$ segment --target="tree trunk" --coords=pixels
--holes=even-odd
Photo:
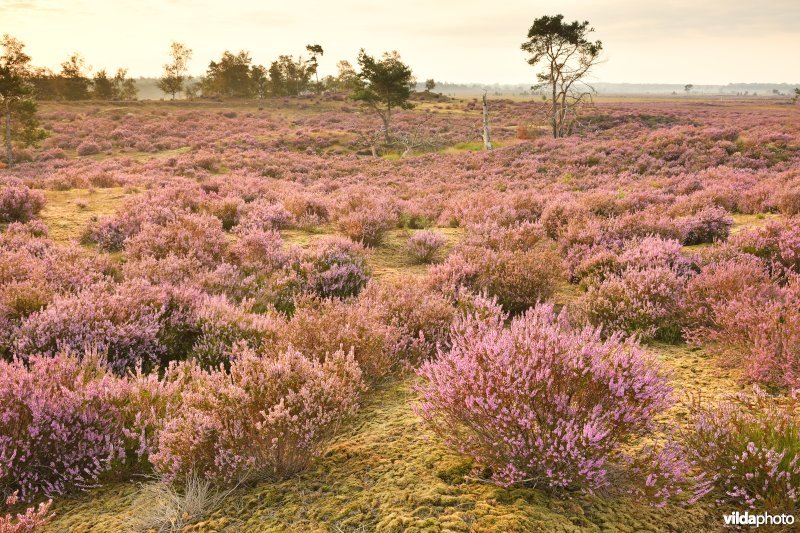
[[[487,95],[484,91],[483,98],[483,141],[485,150],[492,150],[492,145],[490,137],[489,123],[488,106]]]
[[[389,111],[385,114],[380,114],[383,122],[383,126],[384,140],[386,144],[390,144],[389,125],[390,120]]]
[[[556,86],[555,71],[554,73],[555,66],[551,64],[551,72],[552,94],[552,123],[553,137],[558,139],[559,135],[557,116],[558,110],[558,106],[556,94]]]
[[[11,134],[11,113],[10,102],[6,100],[5,127],[6,155],[8,169],[12,167],[14,162],[13,157]]]

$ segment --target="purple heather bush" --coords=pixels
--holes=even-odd
[[[161,259],[171,255],[194,258],[205,266],[213,266],[221,261],[227,246],[226,238],[220,221],[214,217],[203,215],[182,215],[165,225],[153,224],[145,224],[139,233],[124,242],[126,257],[136,260],[147,256]]]
[[[33,532],[39,530],[43,527],[52,519],[53,515],[50,511],[52,500],[41,503],[36,507],[27,507],[24,513],[10,514],[0,515],[0,533],[16,533]],[[14,492],[6,498],[5,504],[10,507],[16,505],[18,501],[18,493]]]
[[[95,486],[103,475],[115,469],[130,468],[150,452],[159,415],[157,398],[162,398],[167,394],[156,376],[137,374],[127,378],[120,378],[110,373],[101,358],[91,352],[80,358],[65,352],[52,357],[32,356],[26,364],[19,360],[11,362],[0,361],[0,489],[7,494],[18,491],[19,497],[26,501],[41,495],[49,497]]]
[[[591,492],[609,484],[609,467],[636,436],[646,434],[653,428],[654,420],[672,404],[671,389],[656,360],[639,347],[635,340],[622,340],[617,334],[602,340],[599,330],[593,328],[571,329],[565,315],[556,313],[551,305],[542,304],[513,319],[509,327],[504,327],[505,316],[499,313],[481,318],[467,315],[456,321],[451,332],[452,347],[421,367],[418,373],[427,381],[418,388],[421,398],[417,411],[428,426],[449,445],[473,459],[477,466],[489,469],[492,480],[502,485],[531,484],[557,489],[575,487]]]
[[[432,287],[457,297],[458,292],[465,289],[495,297],[507,312],[517,313],[549,298],[553,293],[561,271],[561,261],[555,248],[538,225],[523,223],[505,228],[491,224],[474,227],[443,264],[431,268],[429,283]]]
[[[800,505],[800,408],[796,397],[784,398],[771,397],[755,386],[752,394],[741,393],[717,403],[707,404],[695,400],[690,413],[690,425],[684,433],[683,449],[685,455],[698,472],[694,499],[698,499],[708,494],[733,508],[778,514],[796,514]]]
[[[409,254],[416,263],[427,264],[433,262],[436,255],[447,241],[441,234],[428,230],[423,230],[415,233],[406,241],[406,249]]]
[[[718,206],[709,206],[694,214],[680,220],[680,224],[683,234],[682,242],[686,245],[692,245],[722,241],[726,240],[735,221],[726,210]]]
[[[742,251],[752,254],[760,258],[774,271],[781,271],[788,270],[800,273],[800,219],[794,217],[784,220],[771,222],[759,228],[740,232],[731,238],[731,243]]]
[[[244,234],[256,231],[266,232],[283,229],[292,223],[293,215],[284,208],[282,204],[260,200],[244,205],[241,209],[242,214],[235,231],[240,234]]]
[[[0,182],[0,223],[25,222],[37,216],[45,204],[45,197],[42,192],[31,190],[19,180],[10,179]]]
[[[603,328],[606,334],[619,332],[636,335],[643,340],[655,339],[673,342],[680,339],[684,292],[686,280],[667,267],[659,266],[651,268],[625,270],[623,273],[608,276],[600,282],[590,286],[585,294],[581,296],[577,304],[580,318],[592,325]]]

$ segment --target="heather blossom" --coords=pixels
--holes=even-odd
[[[498,314],[483,318],[468,315],[456,321],[451,334],[452,347],[421,367],[418,374],[427,380],[418,389],[422,399],[416,411],[431,429],[448,444],[473,459],[478,465],[490,468],[493,481],[506,486],[523,483],[539,484],[554,489],[577,486],[591,492],[608,484],[609,466],[622,452],[622,447],[638,435],[647,434],[653,427],[654,419],[672,404],[671,389],[658,363],[631,339],[624,341],[616,334],[605,340],[595,328],[571,329],[565,315],[556,313],[551,305],[540,305],[512,320],[509,328],[502,327],[505,316]]]

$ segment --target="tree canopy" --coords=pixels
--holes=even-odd
[[[377,60],[362,49],[359,54],[358,61],[361,70],[358,74],[359,81],[352,95],[353,99],[364,103],[382,118],[384,138],[386,142],[390,142],[390,119],[393,108],[409,109],[413,107],[409,100],[414,82],[412,72],[409,66],[403,63],[397,51],[384,53],[381,59]]]
[[[535,19],[528,32],[528,40],[522,43],[521,48],[530,54],[527,62],[533,66],[543,63],[544,69],[537,74],[538,85],[533,88],[549,86],[551,93],[551,103],[550,120],[554,137],[561,137],[567,134],[570,129],[579,105],[593,89],[582,81],[598,60],[603,47],[601,41],[590,41],[588,35],[594,31],[588,21],[565,23],[563,15],[545,16]]]

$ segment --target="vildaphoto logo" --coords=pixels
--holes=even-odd
[[[758,527],[765,525],[792,525],[796,522],[794,515],[788,514],[779,514],[773,515],[768,513],[754,514],[747,512],[741,513],[737,511],[723,516],[725,525],[749,526]]]

